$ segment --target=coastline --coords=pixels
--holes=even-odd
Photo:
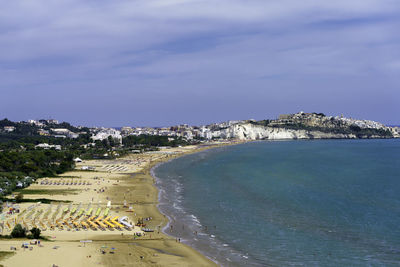
[[[178,239],[183,243],[194,249],[219,266],[240,266],[239,263],[249,259],[246,255],[234,249],[227,244],[222,242],[218,237],[207,233],[207,228],[199,220],[196,216],[182,207],[180,193],[183,188],[181,184],[177,184],[168,178],[164,177],[164,179],[156,175],[155,169],[176,159],[203,152],[202,150],[192,153],[163,162],[157,164],[151,168],[151,174],[156,180],[156,187],[158,188],[159,194],[157,207],[162,214],[169,219],[162,229],[162,232],[166,235]]]
[[[151,233],[136,239],[129,231],[70,230],[42,231],[43,236],[49,237],[51,241],[42,241],[42,247],[34,248],[34,253],[28,253],[19,248],[21,242],[30,242],[26,239],[0,240],[0,251],[9,251],[11,246],[17,247],[16,254],[0,261],[5,266],[20,266],[29,262],[31,266],[41,266],[55,264],[61,266],[84,266],[92,265],[109,266],[124,266],[131,264],[142,266],[170,266],[174,265],[185,266],[191,266],[194,262],[198,266],[217,266],[217,264],[197,250],[186,244],[179,242],[174,238],[162,232],[161,229],[168,224],[168,218],[158,209],[159,199],[159,191],[155,184],[155,179],[151,174],[152,168],[161,163],[186,155],[218,147],[242,143],[243,142],[231,142],[227,143],[220,143],[204,146],[196,146],[177,148],[170,148],[156,153],[134,154],[114,160],[89,160],[78,164],[75,170],[50,179],[83,179],[92,181],[93,185],[85,190],[78,189],[74,192],[65,186],[44,187],[40,183],[41,179],[25,190],[36,190],[51,189],[55,191],[50,195],[53,202],[53,208],[61,201],[71,201],[73,208],[83,203],[84,207],[89,203],[97,203],[104,208],[108,200],[112,201],[111,209],[115,215],[128,216],[130,221],[136,222],[138,218],[152,218],[146,222],[146,227],[155,230]],[[50,198],[48,194],[32,194],[24,193],[26,197],[31,199]],[[105,247],[108,249],[113,248],[116,254],[101,254],[100,250]],[[97,171],[80,171],[81,166],[94,166]],[[124,201],[135,210],[129,213],[123,209]],[[38,209],[51,209],[52,205],[38,204]],[[31,203],[23,203],[20,208],[27,208]],[[108,170],[109,166],[123,166]],[[99,188],[107,188],[104,192],[100,193]],[[68,255],[75,255],[73,262]],[[89,243],[81,243],[87,239]]]
[[[214,149],[226,146],[236,145],[246,143],[242,141],[234,141],[229,143],[220,144],[197,148],[193,150],[176,156],[167,160],[159,161],[149,166],[149,170],[148,174],[154,179],[154,186],[157,190],[158,194],[157,205],[156,205],[159,212],[167,219],[162,228],[162,233],[166,235],[175,239],[181,240],[181,244],[184,244],[190,248],[196,251],[201,253],[206,258],[219,266],[223,263],[214,258],[210,255],[208,255],[206,251],[197,247],[192,244],[194,243],[180,237],[180,231],[175,230],[172,232],[167,230],[173,225],[173,222],[177,223],[177,220],[175,220],[171,217],[172,215],[162,209],[160,205],[167,204],[161,202],[161,198],[164,196],[165,192],[163,192],[164,188],[159,184],[160,178],[155,175],[155,169],[174,160],[190,155],[196,154],[210,149]],[[173,229],[178,229],[175,225]]]

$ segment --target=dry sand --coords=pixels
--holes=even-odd
[[[63,178],[49,178],[53,181],[90,181],[91,185],[44,185],[40,184],[43,178],[26,189],[33,190],[51,190],[43,194],[25,194],[25,198],[49,198],[55,201],[64,200],[72,201],[72,208],[82,203],[82,207],[86,209],[89,203],[96,209],[98,205],[104,209],[107,202],[111,200],[111,215],[116,216],[128,216],[130,222],[137,222],[138,218],[153,218],[144,222],[147,228],[156,230],[152,233],[148,233],[141,237],[133,237],[133,231],[107,230],[62,230],[56,229],[43,231],[42,235],[49,237],[50,241],[42,241],[42,246],[32,245],[32,250],[20,248],[23,242],[30,242],[26,239],[1,239],[0,244],[0,251],[10,251],[11,246],[18,248],[15,255],[2,260],[0,264],[7,266],[50,266],[54,264],[58,266],[215,266],[216,264],[195,250],[158,231],[167,223],[167,219],[157,210],[158,196],[158,191],[154,184],[154,179],[150,174],[150,169],[156,164],[186,154],[221,145],[221,144],[203,147],[192,146],[188,147],[164,149],[158,152],[139,154],[132,154],[116,160],[90,160],[77,164],[76,170],[63,174]],[[50,204],[39,204],[35,210],[47,210]],[[82,166],[90,166],[95,167],[95,171],[81,171]],[[134,212],[128,212],[128,208],[123,207],[125,202],[129,206],[133,207]],[[35,203],[22,203],[21,210]],[[87,243],[82,243],[81,240],[91,240]],[[52,209],[53,211],[58,204],[54,203]],[[4,230],[3,234],[8,234],[9,230]],[[100,250],[104,250],[107,254],[102,254]],[[63,208],[70,204],[63,203]],[[101,188],[104,192],[98,193]],[[137,226],[135,230],[141,231]]]

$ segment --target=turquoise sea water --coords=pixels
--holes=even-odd
[[[153,169],[160,191],[160,210],[170,217],[172,228],[168,226],[166,232],[180,238],[185,242],[200,250],[207,256],[225,266],[400,266],[400,140],[318,140],[312,141],[290,141],[256,142],[210,150],[176,159]]]

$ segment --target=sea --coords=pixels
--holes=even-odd
[[[212,149],[178,158],[157,166],[152,171],[159,189],[159,208],[170,221],[164,232],[191,246],[222,266],[400,266],[400,139],[367,140],[304,140],[282,141],[260,141]]]

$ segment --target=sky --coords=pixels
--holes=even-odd
[[[275,118],[280,114],[295,113],[300,111],[315,112],[379,121],[388,124],[400,124],[400,1],[396,0],[228,0],[60,0],[10,1],[0,0],[0,117],[16,121],[33,119],[52,118],[78,125],[93,126],[164,126],[182,124],[199,125],[230,120],[254,119],[258,120]]]

